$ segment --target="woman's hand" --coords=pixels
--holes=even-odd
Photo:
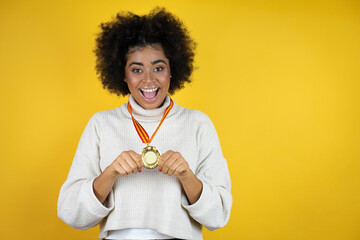
[[[131,150],[129,151],[125,151],[120,154],[113,162],[109,167],[108,167],[112,174],[117,177],[121,175],[124,176],[131,175],[129,174],[140,172],[142,171],[143,163],[141,157],[141,155]]]
[[[93,187],[94,193],[100,202],[104,203],[112,188],[116,180],[120,175],[125,176],[134,173],[141,172],[143,164],[141,159],[141,155],[133,151],[124,151],[113,161],[111,165],[110,165],[95,179],[93,183]]]
[[[170,150],[165,153],[161,155],[159,162],[159,171],[170,176],[174,175],[180,179],[185,177],[192,173],[188,163],[187,162],[179,152],[175,152]]]
[[[159,162],[159,171],[170,176],[175,175],[179,180],[183,188],[188,200],[190,204],[194,204],[200,197],[202,190],[202,182],[195,176],[191,170],[187,161],[183,157],[180,153],[172,151],[168,151],[161,156]]]

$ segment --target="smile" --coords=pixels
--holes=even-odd
[[[143,88],[145,89],[140,89],[141,94],[143,95],[145,99],[150,100],[155,99],[159,91],[159,88]]]
[[[158,90],[158,88],[152,88],[150,89],[141,89],[141,91],[146,92],[153,92]]]

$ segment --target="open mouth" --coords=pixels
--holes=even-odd
[[[143,88],[145,89],[140,89],[140,93],[144,96],[145,99],[150,100],[155,99],[159,92],[160,88]]]

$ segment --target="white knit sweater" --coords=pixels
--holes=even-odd
[[[169,176],[160,172],[156,169],[145,169],[140,173],[132,174],[128,176],[119,176],[105,204],[100,204],[93,191],[93,181],[123,151],[132,150],[140,153],[145,144],[140,139],[134,127],[126,104],[114,109],[97,113],[90,119],[82,135],[67,179],[60,191],[58,202],[58,215],[66,223],[72,227],[82,229],[87,229],[95,226],[100,223],[100,231],[99,238],[105,238],[108,231],[129,228],[150,228],[175,238],[186,239],[202,239],[202,225],[211,230],[223,227],[229,219],[232,202],[230,178],[226,161],[223,156],[216,131],[210,119],[203,113],[181,107],[174,102],[174,106],[163,123],[150,145],[154,146],[164,153],[169,150],[180,152],[189,164],[191,169],[203,184],[203,189],[200,197],[196,203],[190,205],[176,176]],[[130,94],[129,101],[133,109],[133,114],[135,118],[151,136],[161,119],[164,111],[171,101],[168,95],[162,107],[152,110],[147,110],[138,105]]]

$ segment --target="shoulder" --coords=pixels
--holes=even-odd
[[[117,107],[113,109],[100,111],[95,113],[91,118],[92,119],[99,121],[114,118],[119,118],[124,117],[123,109],[126,104],[122,104],[124,105]]]
[[[198,110],[190,109],[182,107],[181,108],[180,106],[182,115],[186,118],[187,121],[190,121],[198,125],[206,125],[213,126],[213,124],[210,118],[204,113]]]
[[[183,123],[186,127],[191,129],[191,130],[196,136],[201,146],[216,146],[219,142],[217,132],[215,127],[208,115],[198,110],[189,109],[185,108],[182,108],[182,114],[187,117],[185,119],[186,123],[185,124]]]
[[[122,110],[122,109],[124,106],[122,104],[122,106],[114,108],[115,109],[106,110],[97,112],[90,117],[89,123],[91,123],[95,125],[96,126],[100,126],[107,123],[121,120],[122,118],[126,117],[126,116]]]

